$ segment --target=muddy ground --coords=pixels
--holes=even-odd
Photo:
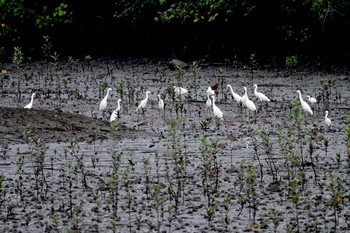
[[[348,119],[350,98],[349,71],[343,67],[332,69],[321,67],[310,67],[292,70],[275,67],[252,67],[232,61],[213,63],[202,61],[185,61],[190,65],[183,69],[170,69],[168,60],[111,57],[97,59],[63,61],[57,66],[40,62],[27,63],[20,71],[10,64],[3,65],[8,73],[1,78],[0,135],[1,174],[0,197],[0,232],[248,232],[347,232],[350,226],[349,197],[349,139],[346,130],[350,125]],[[254,101],[258,109],[256,113],[241,107],[233,100],[227,84],[232,85],[234,91],[243,95],[243,86],[247,86],[249,98]],[[216,105],[223,111],[224,117],[222,121],[215,119],[212,111],[205,106],[207,88],[216,84]],[[301,90],[304,100],[307,94],[317,98],[318,103],[311,106],[315,114],[311,116],[299,111],[297,89]],[[267,103],[258,102],[253,91],[253,83],[272,100]],[[122,98],[120,116],[114,124],[109,122],[110,113],[117,107],[118,98]],[[151,92],[145,111],[136,113],[136,108],[147,90]],[[105,112],[100,112],[98,107],[109,86],[112,90]],[[185,86],[190,92],[182,97],[174,96],[173,85]],[[328,129],[324,122],[324,110],[330,111],[332,126]],[[164,113],[158,109],[158,92],[166,103]],[[29,102],[32,91],[36,93],[32,109],[22,108]]]

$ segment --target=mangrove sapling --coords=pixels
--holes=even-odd
[[[262,130],[260,134],[262,139],[265,150],[265,152],[267,156],[267,162],[269,166],[271,174],[272,174],[272,183],[277,183],[278,181],[278,170],[276,165],[274,161],[275,161],[272,154],[272,145],[270,141],[270,137],[269,132],[265,131],[267,130]],[[260,169],[262,169],[261,166]]]
[[[249,163],[245,171],[246,190],[246,194],[248,205],[249,214],[249,218],[252,222],[251,223],[252,226],[256,224],[256,220],[257,202],[258,198],[256,189],[256,185],[255,172],[253,166]]]
[[[348,162],[348,170],[350,167],[350,149],[349,151],[350,145],[350,115],[346,115],[347,125],[345,128],[345,134],[346,132],[345,138],[346,146],[345,150],[346,149],[347,158]]]
[[[143,157],[142,162],[143,160],[143,165],[145,173],[145,192],[147,199],[148,200],[149,200],[150,186],[151,181],[150,179],[151,173],[151,169],[150,165],[149,158]]]
[[[341,155],[338,151],[338,153],[336,153],[335,158],[336,156],[337,166],[338,170],[340,167],[341,158]]]
[[[207,200],[207,208],[210,208],[212,205],[211,201],[214,200],[210,197],[218,192],[219,176],[219,169],[217,161],[216,154],[217,143],[215,139],[208,139],[207,137],[203,136],[201,140],[200,149],[202,156],[202,166],[201,164],[202,172],[202,176],[203,194],[206,196]]]
[[[162,215],[161,210],[162,212],[164,202],[165,200],[163,196],[162,195],[160,188],[160,184],[158,183],[156,184],[154,184],[153,187],[152,197],[154,202],[154,207],[156,212],[157,224],[157,232],[161,232],[160,231],[162,224],[163,220],[161,216]]]
[[[114,151],[111,151],[112,167],[112,171],[109,179],[107,183],[108,185],[108,190],[110,191],[110,195],[112,200],[113,212],[113,219],[117,220],[118,218],[118,210],[119,196],[119,192],[121,184],[121,173],[120,169],[121,163],[122,153]]]
[[[175,217],[176,212],[175,209],[175,208],[173,204],[169,204],[167,207],[167,212],[168,216],[167,218],[169,225],[168,232],[172,232],[172,222]]]
[[[331,192],[332,198],[332,200],[331,205],[333,209],[334,221],[334,232],[336,232],[339,221],[339,214],[342,208],[341,209],[341,205],[343,202],[344,195],[345,193],[343,185],[343,180],[337,175],[333,173],[335,172],[331,172],[329,175],[329,187]]]
[[[18,196],[20,201],[23,201],[23,183],[24,165],[24,158],[23,154],[21,154],[18,150],[16,154],[17,156],[17,160],[16,162],[17,166],[17,170],[16,174],[18,174],[18,179],[15,180],[15,191]]]
[[[74,164],[72,160],[73,171],[76,173],[80,173],[82,176],[83,185],[85,189],[89,187],[87,183],[87,178],[85,164],[85,157],[84,153],[80,153],[80,147],[78,143],[73,139],[70,139],[68,143],[68,144],[67,148],[70,155],[70,158],[74,158],[75,159]]]
[[[128,219],[129,225],[128,223],[129,232],[131,233],[132,231],[131,216],[132,208],[132,204],[133,198],[131,194],[131,188],[132,183],[130,179],[130,173],[132,169],[131,165],[128,165],[124,170],[122,178],[123,185],[125,189],[127,201],[127,206],[126,206],[128,210]]]
[[[226,230],[227,230],[230,223],[231,222],[229,218],[229,212],[230,208],[229,210],[231,199],[231,198],[229,194],[225,193],[223,199],[223,203],[222,203],[224,210],[224,221],[226,225],[225,224]]]
[[[210,206],[207,206],[206,211],[206,216],[208,220],[208,224],[210,228],[211,224],[211,222],[214,216],[216,205],[215,199],[215,195],[211,195],[211,197],[209,197],[213,200],[211,201],[210,202]]]
[[[139,232],[141,228],[142,220],[143,222],[142,215],[140,214],[136,216],[135,215],[136,227],[137,232]]]
[[[186,169],[184,160],[186,159],[183,150],[185,142],[184,141],[183,133],[178,131],[179,119],[175,118],[171,118],[170,123],[168,130],[169,141],[167,147],[167,151],[170,158],[174,161],[173,165],[176,180],[176,184],[175,189],[170,176],[166,177],[171,179],[168,180],[169,187],[172,187],[169,193],[175,194],[174,198],[176,210],[180,201],[180,197],[182,196],[185,182],[185,171]],[[167,160],[165,160],[165,161],[167,165]]]
[[[310,163],[313,170],[314,175],[314,179],[317,184],[317,178],[318,176],[316,168],[316,160],[314,158],[313,154],[315,150],[315,148],[314,144],[312,140],[309,140],[309,153]]]
[[[296,178],[295,178],[289,182],[289,196],[294,206],[295,214],[295,219],[296,223],[295,224],[297,228],[297,232],[300,232],[299,215],[299,209],[300,193],[300,189],[301,189],[300,185],[300,181]]]
[[[253,145],[254,153],[254,159],[257,159],[259,164],[260,178],[261,181],[263,181],[263,165],[262,165],[258,151],[258,144],[256,130],[254,130],[251,126],[252,122],[248,119],[246,122],[249,126],[245,132],[245,133],[249,138],[250,136],[251,141]]]
[[[235,186],[238,186],[238,191],[237,195],[239,204],[240,204],[240,208],[236,217],[236,221],[238,218],[241,214],[244,208],[244,206],[246,202],[246,196],[244,192],[243,194],[243,190],[245,186],[245,185],[244,166],[242,162],[240,165],[240,169],[239,170],[237,179],[235,183]]]
[[[277,229],[279,225],[279,223],[283,220],[280,218],[280,214],[282,214],[277,210],[274,208],[273,207],[270,211],[271,217],[271,219],[273,223],[274,228],[274,232],[277,233]]]
[[[198,99],[197,86],[198,88],[197,83],[197,78],[199,77],[198,74],[201,69],[200,65],[199,67],[199,63],[198,61],[194,61],[190,66],[191,71],[193,75],[193,82],[195,97],[196,101]]]
[[[328,152],[329,140],[327,137],[324,137],[323,140],[324,146],[325,154],[326,158],[328,156]]]

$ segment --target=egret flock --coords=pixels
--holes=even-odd
[[[206,92],[207,98],[205,103],[208,110],[212,109],[214,115],[217,119],[224,120],[224,114],[216,104],[215,101],[215,91],[217,88],[217,86],[209,86]],[[229,88],[233,98],[239,105],[248,109],[256,113],[257,112],[257,108],[255,104],[248,96],[247,87],[243,87],[245,93],[241,96],[233,91],[232,85],[227,85],[228,89]],[[295,90],[298,95],[301,106],[304,112],[310,115],[313,115],[313,111],[311,107],[303,98],[300,90]],[[270,102],[270,98],[269,98],[263,93],[257,90],[258,86],[254,83],[254,94],[257,99],[261,102]],[[136,109],[136,111],[142,110],[143,114],[148,101],[151,92],[147,90],[145,93],[145,98],[141,100]],[[113,88],[108,88],[106,94],[100,103],[99,107],[99,111],[103,112],[107,107],[108,98]],[[119,118],[120,111],[121,107],[120,103],[122,100],[118,98],[117,104],[117,108],[111,113],[110,118],[110,122],[114,121]],[[185,87],[173,86],[174,93],[178,96],[188,94],[188,89],[184,88]],[[161,96],[161,94],[157,94],[158,98],[158,105],[159,111],[164,113],[164,107],[165,103]],[[328,117],[329,111],[325,111],[324,123],[327,127],[331,127],[331,119]],[[33,107],[33,103],[36,93],[32,93],[30,102],[23,108],[30,109]],[[309,95],[307,95],[307,100],[312,104],[317,103],[317,100]]]

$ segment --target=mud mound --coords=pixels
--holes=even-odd
[[[63,142],[73,139],[80,142],[83,141],[91,142],[93,140],[103,140],[108,139],[110,127],[110,123],[100,119],[96,119],[76,114],[67,113],[59,111],[52,111],[41,109],[30,109],[14,108],[0,107],[0,140],[4,143],[27,143],[26,134],[32,136],[37,136],[42,141],[46,143]],[[136,133],[135,130],[129,129],[122,125],[118,126],[123,136],[127,136]],[[120,131],[118,134],[121,135]]]

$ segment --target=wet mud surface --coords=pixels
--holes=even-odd
[[[253,68],[233,63],[194,63],[187,61],[189,65],[179,70],[169,66],[167,61],[115,57],[77,61],[63,62],[58,66],[41,62],[30,63],[20,70],[9,64],[4,66],[8,74],[1,79],[0,134],[0,232],[256,232],[347,232],[350,226],[349,200],[350,140],[346,130],[350,127],[347,117],[350,113],[350,74],[346,68],[328,70],[312,68],[296,70],[273,68]],[[233,100],[228,84],[240,95],[244,94],[243,86],[247,87],[248,95],[258,109],[256,113],[242,107]],[[205,107],[207,87],[217,85],[215,103],[223,112],[223,120],[216,119],[211,108]],[[305,101],[308,94],[318,99],[318,103],[310,104],[314,112],[312,116],[305,114],[299,106],[298,88]],[[272,100],[267,103],[258,101],[254,94],[253,83]],[[105,112],[99,111],[99,105],[109,87],[113,88]],[[122,99],[119,117],[113,124],[109,122],[110,114],[116,109],[118,98]],[[148,89],[151,93],[144,111],[135,111]],[[186,87],[190,91],[179,98],[172,90],[174,85]],[[158,93],[165,101],[165,112],[158,110]],[[324,113],[327,109],[332,122],[330,129],[324,123]],[[32,109],[22,108],[29,103],[32,92],[36,93]]]

